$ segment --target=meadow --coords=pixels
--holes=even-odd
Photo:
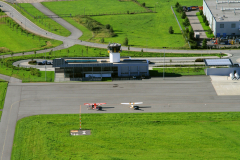
[[[32,4],[28,3],[19,3],[18,5],[14,4],[12,6],[16,9],[23,15],[38,26],[43,29],[53,33],[56,34],[67,37],[68,36],[72,33],[65,28],[50,18],[48,17],[33,6]],[[29,13],[31,14],[28,14]],[[35,17],[32,17],[33,16]]]
[[[0,21],[0,32],[1,30],[0,39],[0,55],[9,54],[13,52],[14,53],[19,52],[23,52],[35,50],[40,50],[46,48],[51,48],[59,45],[63,43],[60,41],[50,39],[38,36],[31,33],[27,32],[22,28],[20,27],[13,21],[9,18],[1,18]]]
[[[125,159],[132,160],[159,159],[238,159],[240,155],[239,149],[240,137],[240,131],[239,127],[240,121],[240,112],[234,112],[214,113],[216,112],[206,113],[156,113],[102,114],[82,114],[82,129],[91,129],[91,135],[87,136],[70,136],[70,130],[79,129],[79,114],[57,115],[40,115],[23,118],[17,122],[11,160],[17,160],[36,159],[40,160],[61,159],[63,160],[68,159],[76,160],[81,159]]]
[[[214,38],[214,35],[213,34],[209,34],[207,31],[211,28],[208,26],[207,27],[203,21],[203,19],[201,15],[200,16],[200,12],[197,12],[196,14],[204,30],[205,31],[207,32],[205,32],[208,38]]]
[[[4,105],[5,97],[7,89],[8,83],[9,82],[5,82],[5,81],[0,79],[0,109],[3,109]]]
[[[189,48],[185,41],[183,37],[179,27],[173,14],[171,10],[171,5],[174,6],[177,0],[157,2],[154,0],[150,0],[146,1],[142,0],[137,0],[141,3],[145,2],[147,7],[153,11],[157,10],[156,11],[157,13],[128,14],[122,15],[115,15],[93,16],[90,17],[104,25],[109,24],[113,27],[114,32],[117,35],[113,37],[106,37],[108,36],[94,31],[91,35],[88,30],[83,31],[83,35],[86,35],[80,39],[99,43],[101,38],[105,38],[105,43],[114,42],[123,43],[124,39],[127,37],[129,41],[128,45],[137,47],[156,48],[168,47],[169,48]],[[97,3],[92,3],[90,8],[89,5],[90,1],[78,1],[66,2],[62,1],[56,2],[44,2],[43,4],[51,10],[57,14],[67,13],[71,12],[73,14],[79,14],[83,15],[84,9],[85,6],[85,14],[87,14],[87,11],[91,13],[108,11],[111,12],[113,8],[117,7],[119,9],[127,4],[130,6],[132,6],[128,4],[134,4],[133,2],[120,2],[116,0],[106,3],[102,3],[106,0],[102,0]],[[188,0],[177,1],[182,5],[190,6],[197,5],[203,5],[201,0],[186,1]],[[169,34],[168,30],[171,25],[174,30],[174,34]],[[71,5],[72,4],[79,6],[79,9],[74,9]],[[96,9],[104,4],[105,6],[96,11]],[[145,9],[145,8],[135,5],[139,8]],[[128,8],[124,9],[122,11],[128,10]],[[107,6],[111,3],[111,7]],[[74,25],[76,26],[76,22]]]

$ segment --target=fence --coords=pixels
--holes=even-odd
[[[176,19],[182,33],[183,33],[183,31],[179,21],[178,20],[176,15],[171,5],[171,9],[175,17],[175,19]],[[190,49],[191,47],[191,46],[188,40],[187,39],[186,35],[185,38],[188,43]]]

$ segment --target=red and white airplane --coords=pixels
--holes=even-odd
[[[103,105],[107,103],[85,103],[83,104],[89,106],[89,109],[93,109],[100,110],[103,108],[99,105]]]
[[[134,108],[135,110],[139,110],[139,106],[133,106],[136,104],[143,104],[143,102],[135,102],[131,103],[132,102],[128,103],[120,103],[126,105],[130,105],[130,108]]]

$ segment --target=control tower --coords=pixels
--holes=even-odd
[[[120,56],[121,48],[121,44],[115,43],[111,43],[108,45],[108,49],[109,57],[111,63],[115,63],[120,62]]]

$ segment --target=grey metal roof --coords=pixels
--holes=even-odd
[[[234,64],[232,62],[231,59],[204,59],[205,65],[208,66],[230,66]]]
[[[211,11],[217,22],[227,22],[240,21],[240,1],[238,0],[205,0],[205,1],[207,5]]]

